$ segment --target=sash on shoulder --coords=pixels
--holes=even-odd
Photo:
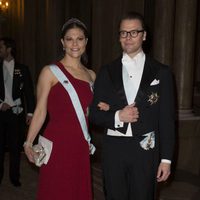
[[[68,93],[71,99],[71,101],[73,105],[77,115],[78,119],[82,129],[85,140],[87,141],[89,146],[90,154],[94,154],[95,150],[96,150],[95,146],[91,143],[90,144],[91,139],[90,134],[89,134],[87,125],[85,117],[82,106],[81,105],[79,98],[75,89],[69,80],[66,76],[60,69],[58,66],[54,65],[50,65],[50,68],[52,72],[57,78],[58,80],[62,85]]]

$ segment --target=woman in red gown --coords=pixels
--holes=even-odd
[[[49,66],[45,66],[41,72],[38,82],[37,91],[37,104],[24,147],[26,155],[31,162],[35,162],[33,158],[34,153],[31,147],[33,142],[44,122],[48,111],[49,120],[43,136],[45,137],[53,142],[53,147],[51,155],[47,165],[43,165],[40,170],[37,200],[92,200],[90,166],[89,151],[89,147],[87,142],[84,137],[81,127],[70,98],[68,94],[61,84],[51,71]],[[80,21],[78,19],[72,18],[63,25],[61,40],[65,54],[63,58],[58,62],[56,64],[68,78],[74,87],[79,97],[87,122],[88,107],[92,99],[91,83],[93,83],[95,79],[95,73],[85,67],[82,61],[82,57],[85,51],[88,37],[86,26]]]

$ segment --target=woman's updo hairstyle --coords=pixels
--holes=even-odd
[[[61,37],[63,40],[66,33],[69,29],[76,28],[78,28],[82,30],[86,39],[88,39],[88,31],[86,25],[78,19],[76,18],[70,18],[70,19],[66,21],[62,28]],[[88,62],[88,57],[86,53],[87,52],[84,52],[81,57],[81,63],[86,66],[87,66]]]
[[[78,19],[76,18],[70,18],[70,19],[66,21],[62,28],[61,38],[64,38],[65,35],[68,30],[74,28],[78,28],[82,30],[86,38],[88,38],[88,31],[86,25]]]

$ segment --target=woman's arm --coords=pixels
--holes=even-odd
[[[53,75],[50,70],[48,66],[46,66],[41,72],[41,74],[40,74],[37,86],[37,103],[36,108],[34,112],[32,120],[29,128],[26,141],[24,144],[24,149],[26,154],[28,158],[31,162],[34,162],[33,157],[32,145],[34,140],[39,132],[45,120],[47,112],[47,101],[49,92],[52,86],[53,85],[54,85],[57,80]]]

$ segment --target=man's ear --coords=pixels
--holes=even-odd
[[[145,30],[143,36],[143,41],[147,40],[146,39],[146,36],[147,34]]]

